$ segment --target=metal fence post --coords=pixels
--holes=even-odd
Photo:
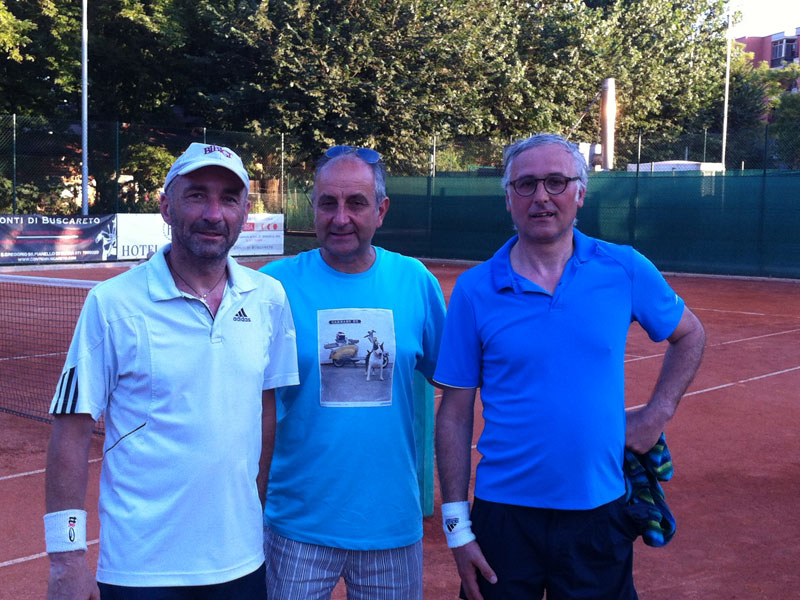
[[[115,191],[115,212],[119,214],[119,191],[120,169],[120,123],[118,120],[115,125],[115,185],[114,189]]]
[[[639,195],[639,180],[641,160],[642,136],[642,129],[640,128],[638,132],[637,159],[634,196],[632,204],[629,208],[629,236],[631,245],[635,245],[636,238],[637,218]]]
[[[12,177],[13,199],[13,214],[17,214],[17,163],[16,140],[16,115],[15,112],[12,116]]]
[[[703,161],[705,164],[706,160],[707,140],[707,128],[704,128],[704,136],[703,141],[704,139],[703,148]]]
[[[432,201],[432,197],[433,187],[436,169],[436,134],[432,138],[432,144],[429,162],[429,171],[427,179],[427,188],[426,192],[428,208],[427,228],[428,232],[428,255],[433,257],[433,243],[432,220],[432,214],[433,210]]]
[[[765,122],[764,145],[764,162],[762,172],[761,190],[759,222],[758,243],[758,262],[759,274],[766,275],[765,270],[766,263],[765,259],[766,247],[765,249],[766,231],[766,209],[767,203],[766,199],[767,193],[767,169],[768,147],[768,130],[769,124]]]
[[[281,133],[281,138],[280,179],[279,187],[280,199],[281,213],[286,215],[286,203],[284,194],[285,186],[285,173],[284,168],[285,146],[285,140],[284,133]],[[287,220],[285,215],[284,217],[284,232],[287,227]]]

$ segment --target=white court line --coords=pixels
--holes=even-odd
[[[763,316],[773,318],[781,318],[796,319],[799,317],[795,314],[768,313],[758,312],[753,312],[734,310],[721,309],[701,308],[692,307],[693,311],[713,312],[729,314],[753,316]]]
[[[759,380],[778,375],[800,370],[800,366],[795,366],[795,367],[773,372],[747,378],[733,382],[698,390],[684,394],[684,397],[702,394],[709,392],[727,388],[737,385]],[[638,405],[626,408],[626,410],[629,410],[641,408],[645,406],[645,404]]]
[[[756,340],[779,335],[789,334],[793,333],[800,332],[800,328],[795,329],[756,336],[741,339],[737,340],[733,340],[712,345],[712,347],[731,344],[736,343]]]
[[[692,310],[696,312],[698,311],[713,312],[754,316],[785,316],[783,315],[767,315],[767,313],[756,312],[752,312],[733,310],[718,309],[702,308],[694,308],[693,306]]]
[[[706,346],[707,348],[711,348],[726,345],[751,341],[782,335],[800,332],[800,328],[795,329],[744,338],[717,343]],[[639,356],[633,358],[625,359],[625,363],[654,358],[662,357],[665,353],[660,353],[651,355]]]
[[[48,553],[44,552],[19,558],[10,560],[0,563],[0,568],[10,566],[21,563],[46,557]],[[99,543],[99,539],[95,539],[93,540],[87,541],[87,546],[90,546]]]
[[[23,355],[11,357],[0,358],[0,362],[6,361],[21,360],[33,358],[40,358],[58,356],[63,356],[67,354],[66,350],[61,352],[47,353],[41,354],[27,355]]]
[[[12,479],[20,477],[45,473],[46,469],[38,469],[36,470],[4,476],[0,476],[0,481]],[[97,458],[95,459],[91,459],[87,462],[91,463],[95,463],[104,460],[101,458]]]

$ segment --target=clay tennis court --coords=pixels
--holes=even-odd
[[[668,280],[705,324],[708,340],[704,363],[666,434],[675,467],[675,477],[664,485],[668,502],[677,520],[677,535],[666,548],[653,549],[636,542],[635,582],[642,600],[717,599],[783,599],[795,597],[800,586],[800,519],[797,513],[800,495],[800,456],[797,433],[800,428],[800,281],[754,280],[669,275]],[[49,425],[0,412],[0,495],[3,529],[0,550],[0,599],[42,599],[45,594],[48,567],[43,538],[45,454]],[[424,520],[424,598],[433,600],[457,598],[458,577],[442,535],[437,485],[435,515]],[[632,407],[645,401],[655,379],[665,344],[652,344],[634,324],[627,347],[627,404]],[[101,440],[98,435],[92,449],[87,508],[90,512],[88,540],[98,539],[96,512],[97,488],[102,457]],[[118,273],[119,267],[36,270],[32,275],[101,280]],[[448,298],[456,277],[467,265],[428,261]],[[483,425],[477,405],[475,441]],[[90,545],[89,562],[96,561],[97,545]],[[338,588],[334,598],[345,598]]]

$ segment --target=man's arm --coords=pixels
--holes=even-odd
[[[88,481],[88,460],[94,421],[89,414],[55,415],[47,456],[45,488],[47,513],[52,513],[72,509],[84,509]],[[48,600],[99,600],[99,590],[87,563],[84,549],[66,552],[55,552],[50,554],[50,571],[47,596]]]
[[[467,389],[443,387],[443,394],[436,420],[435,448],[443,503],[468,501],[468,492],[471,469],[471,449],[473,433],[473,414],[476,389],[472,388]],[[466,596],[470,600],[483,600],[477,585],[477,572],[481,573],[488,581],[496,582],[496,575],[486,561],[476,541],[472,541],[464,545],[452,548],[453,553]]]
[[[265,508],[267,488],[271,463],[274,447],[276,423],[276,402],[274,389],[270,389],[262,391],[262,449],[259,464],[259,473],[257,479],[258,490],[262,505],[262,509]]]
[[[626,446],[638,453],[646,453],[654,446],[667,424],[672,418],[682,397],[698,370],[702,357],[705,344],[705,332],[700,320],[686,307],[682,317],[674,332],[666,339],[669,343],[657,382],[650,399],[644,407],[629,411],[627,415]]]

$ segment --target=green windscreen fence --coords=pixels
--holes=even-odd
[[[800,278],[800,171],[741,171],[724,175],[706,175],[695,172],[657,173],[629,173],[607,172],[591,174],[584,206],[578,213],[578,226],[584,233],[612,242],[631,245],[651,259],[661,270],[717,274]],[[445,175],[433,177],[388,177],[386,189],[392,203],[383,226],[375,236],[375,244],[413,256],[477,260],[485,260],[514,233],[498,176]]]

